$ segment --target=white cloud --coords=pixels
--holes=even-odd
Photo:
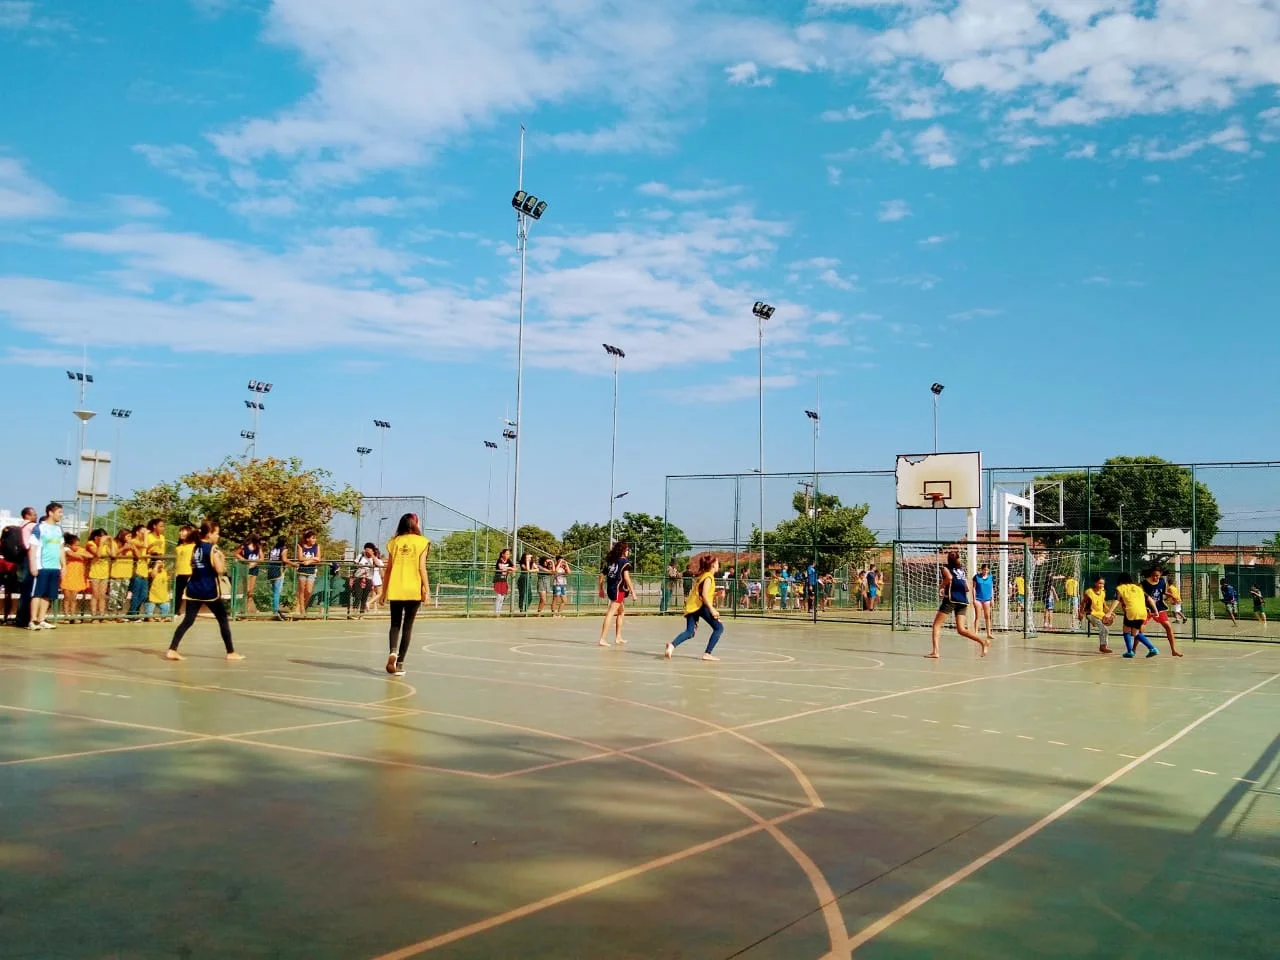
[[[938,234],[928,236],[916,242],[921,246],[936,246],[949,242],[953,237],[949,235]]]
[[[774,83],[774,77],[761,74],[756,63],[749,61],[745,61],[725,68],[726,79],[730,85],[754,87],[771,87]]]
[[[617,124],[588,131],[569,131],[539,137],[540,141],[557,150],[590,154],[645,152],[664,152],[675,148],[674,135],[677,128],[675,124],[663,121],[624,121]]]
[[[1067,152],[1066,157],[1070,159],[1092,159],[1096,157],[1098,146],[1096,142],[1087,142],[1078,147]]]
[[[948,315],[947,319],[963,322],[979,319],[989,319],[1002,315],[1004,311],[992,308],[979,307],[953,313]]]
[[[1107,286],[1111,285],[1112,281],[1110,277],[1103,275],[1093,275],[1085,278],[1082,282],[1087,285],[1094,285]]]
[[[36,43],[41,35],[57,32],[72,32],[71,25],[64,19],[39,14],[35,3],[28,0],[0,0],[0,29],[26,33]]]
[[[271,218],[290,217],[298,211],[300,205],[294,198],[284,195],[246,197],[233,203],[230,207],[237,213],[246,217],[260,217]]]
[[[110,198],[114,209],[120,216],[131,219],[153,219],[166,217],[169,213],[168,209],[161,204],[147,197],[134,195],[115,195]]]
[[[911,211],[908,203],[904,200],[896,199],[882,202],[876,218],[882,222],[897,222],[911,216]]]
[[[836,166],[828,165],[826,168],[827,182],[832,186],[836,186],[840,185],[842,177],[842,169]]]
[[[742,188],[738,186],[707,184],[699,188],[673,188],[664,183],[651,181],[637,186],[637,192],[647,196],[669,199],[677,203],[694,204],[711,200],[725,199],[740,193]]]
[[[63,209],[63,202],[57,193],[28,173],[23,163],[15,158],[0,156],[0,219],[37,219],[55,215]]]
[[[898,141],[894,133],[886,128],[880,135],[872,147],[873,151],[892,161],[899,162],[906,162],[906,151]]]
[[[670,394],[673,399],[702,403],[728,403],[756,397],[759,384],[758,378],[754,376],[733,376],[714,383],[697,383]],[[764,386],[766,390],[783,390],[795,387],[799,382],[798,378],[792,375],[779,375],[764,377]]]
[[[1258,117],[1262,124],[1262,128],[1258,135],[1259,139],[1264,142],[1275,142],[1280,139],[1280,107],[1270,107],[1259,112]]]
[[[826,122],[847,122],[865,119],[873,115],[874,111],[862,109],[853,104],[843,109],[829,109],[820,114],[820,119]]]
[[[1232,122],[1226,127],[1213,133],[1170,146],[1155,138],[1136,138],[1124,147],[1112,152],[1116,155],[1130,159],[1142,159],[1158,162],[1178,161],[1196,154],[1209,147],[1216,147],[1229,153],[1248,154],[1252,149],[1249,135],[1240,122]]]
[[[913,141],[913,150],[924,165],[930,168],[940,168],[953,166],[957,163],[949,135],[941,125],[935,124],[917,134]]]
[[[1143,177],[1144,182],[1154,185],[1161,183],[1161,177],[1157,174],[1149,174]]]

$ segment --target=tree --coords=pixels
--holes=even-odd
[[[527,550],[537,555],[544,555],[553,556],[561,552],[561,545],[553,533],[540,527],[530,524],[521,526],[518,531],[518,537],[520,545],[520,552]]]
[[[797,492],[793,498],[793,506],[798,516],[781,522],[764,536],[768,560],[796,567],[806,566],[816,556],[816,565],[820,573],[832,572],[846,565],[863,563],[877,544],[876,535],[864,524],[870,505],[844,506],[837,495],[818,493],[815,499],[805,492]],[[759,530],[755,529],[752,538],[752,548],[758,552],[760,544]],[[816,519],[812,514],[816,505]]]
[[[1144,553],[1146,529],[1161,527],[1194,527],[1196,547],[1209,545],[1217,532],[1222,513],[1215,497],[1206,485],[1197,481],[1194,485],[1194,526],[1192,503],[1193,486],[1191,470],[1156,457],[1144,456],[1134,457],[1122,456],[1108,459],[1100,470],[1090,476],[1083,472],[1046,475],[1036,480],[1062,480],[1064,493],[1064,525],[1062,529],[1038,528],[1037,538],[1050,545],[1060,544],[1072,533],[1089,530],[1108,539],[1110,554],[1121,554],[1121,528],[1125,533],[1126,547],[1132,552],[1136,541]]]
[[[616,540],[628,542],[631,546],[632,565],[638,574],[656,575],[664,572],[668,558],[680,558],[690,550],[691,544],[684,532],[679,528],[664,521],[661,517],[639,512],[625,512],[620,523],[615,526]]]
[[[1110,556],[1110,544],[1106,538],[1098,534],[1078,533],[1064,536],[1057,545],[1063,548],[1080,550],[1082,554],[1080,568],[1084,577],[1088,578],[1107,567]]]
[[[335,488],[330,481],[330,473],[322,469],[304,469],[301,460],[229,458],[218,466],[184,475],[177,481],[138,491],[120,506],[120,517],[139,517],[141,522],[158,515],[171,523],[197,523],[204,517],[218,520],[224,539],[238,544],[255,534],[269,540],[279,536],[297,538],[307,528],[321,533],[325,556],[337,555],[340,545],[331,541],[326,544],[323,536],[335,512],[356,513],[361,495],[349,486]]]
[[[585,522],[575,522],[562,533],[561,540],[566,552],[571,552],[592,546],[602,546],[607,552],[608,546],[608,525]]]

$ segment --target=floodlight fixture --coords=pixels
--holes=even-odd
[[[256,439],[256,432],[247,430],[240,431],[240,436],[245,439],[251,441]]]
[[[132,414],[132,410],[117,408],[113,408],[110,415],[118,419],[128,419]]]
[[[390,429],[391,425],[388,421],[376,419],[372,422],[374,422],[376,428],[383,429]]]
[[[762,301],[756,301],[753,307],[753,315],[762,320],[766,320],[771,319],[775,311],[774,307]]]
[[[609,355],[620,359],[626,356],[625,351],[618,347],[605,343],[607,344],[601,344]]]
[[[485,440],[483,445],[488,449],[495,450],[498,448],[498,444],[496,442]]]
[[[512,429],[505,429],[502,435],[504,439],[508,441],[515,440],[517,436],[517,432]]]
[[[936,382],[931,385],[931,391],[934,396],[939,396],[945,388],[943,384]]]
[[[816,422],[821,420],[820,414],[818,412],[806,409],[805,412],[806,417]]]
[[[356,449],[357,454],[363,457],[373,452],[373,448],[365,446],[358,446]]]
[[[57,465],[64,467],[68,467],[72,466],[72,461],[69,459],[59,457],[55,458]]]
[[[262,394],[269,393],[273,386],[273,384],[257,380],[248,380],[247,389],[253,392]]]
[[[548,207],[546,202],[522,189],[518,189],[513,196],[511,204],[518,214],[538,221]]]
[[[245,400],[244,403],[247,408],[257,411],[265,411],[265,404],[257,401]]]
[[[617,494],[614,498],[615,500],[619,500],[629,495],[629,491],[624,491]]]
[[[93,383],[94,379],[93,375],[85,372],[68,371],[66,371],[69,380],[76,381],[83,383]]]

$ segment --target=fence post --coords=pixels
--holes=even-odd
[[[898,608],[899,586],[897,574],[899,541],[895,540],[892,545],[891,556],[891,570],[890,583],[893,594],[890,605],[891,617],[891,632],[899,629],[898,618]]]
[[[1193,643],[1198,640],[1198,617],[1196,591],[1197,570],[1196,557],[1198,535],[1197,518],[1197,500],[1196,471],[1195,464],[1191,464],[1191,524],[1192,528],[1190,561],[1191,565],[1191,614],[1192,636]],[[1183,584],[1179,583],[1178,588],[1180,592]]]
[[[1023,567],[1024,593],[1022,606],[1023,622],[1023,640],[1030,639],[1033,622],[1032,611],[1034,603],[1034,572],[1030,547],[1025,540],[1023,546]]]

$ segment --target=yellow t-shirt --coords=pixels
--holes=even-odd
[[[125,554],[128,549],[127,544],[122,544],[118,541],[113,541],[112,552],[113,561],[110,570],[111,579],[122,580],[128,579],[133,575],[134,562],[131,554]]]
[[[155,604],[168,603],[171,598],[169,573],[162,567],[152,577],[148,597],[148,601]]]
[[[144,533],[141,537],[130,541],[135,556],[134,575],[140,577],[145,577],[149,576],[151,561],[148,556],[147,541],[148,535]]]
[[[705,593],[714,593],[714,583],[711,591],[705,590],[705,585],[715,577],[713,573],[707,572],[699,575],[686,600],[684,607],[685,614],[697,613],[705,604],[709,606],[711,602],[706,598]]]
[[[194,542],[178,543],[175,549],[175,576],[192,576],[192,557],[195,546]]]
[[[1087,613],[1100,619],[1106,614],[1106,593],[1104,588],[1100,590],[1089,588],[1084,592],[1084,596],[1088,604]]]
[[[1022,595],[1025,593],[1025,579],[1021,576],[1016,576],[1014,579],[1015,594]]]
[[[90,548],[95,553],[89,569],[89,579],[94,580],[106,580],[110,577],[111,555],[111,544],[108,540],[105,544],[91,544]]]
[[[386,546],[388,564],[391,568],[386,585],[386,599],[390,601],[421,601],[423,597],[423,585],[419,569],[420,558],[424,552],[429,549],[430,541],[417,533],[394,537]]]
[[[1166,584],[1165,594],[1167,601],[1171,604],[1181,604],[1181,598],[1178,589],[1172,582]]]
[[[1068,577],[1065,581],[1064,587],[1065,595],[1069,598],[1077,596],[1078,588],[1078,581],[1073,577]]]
[[[1125,619],[1132,620],[1146,619],[1148,612],[1145,594],[1140,586],[1136,584],[1122,584],[1117,587],[1116,593],[1124,612]]]
[[[166,550],[166,541],[164,537],[149,532],[146,534],[147,552],[150,557],[154,558],[163,556]]]

